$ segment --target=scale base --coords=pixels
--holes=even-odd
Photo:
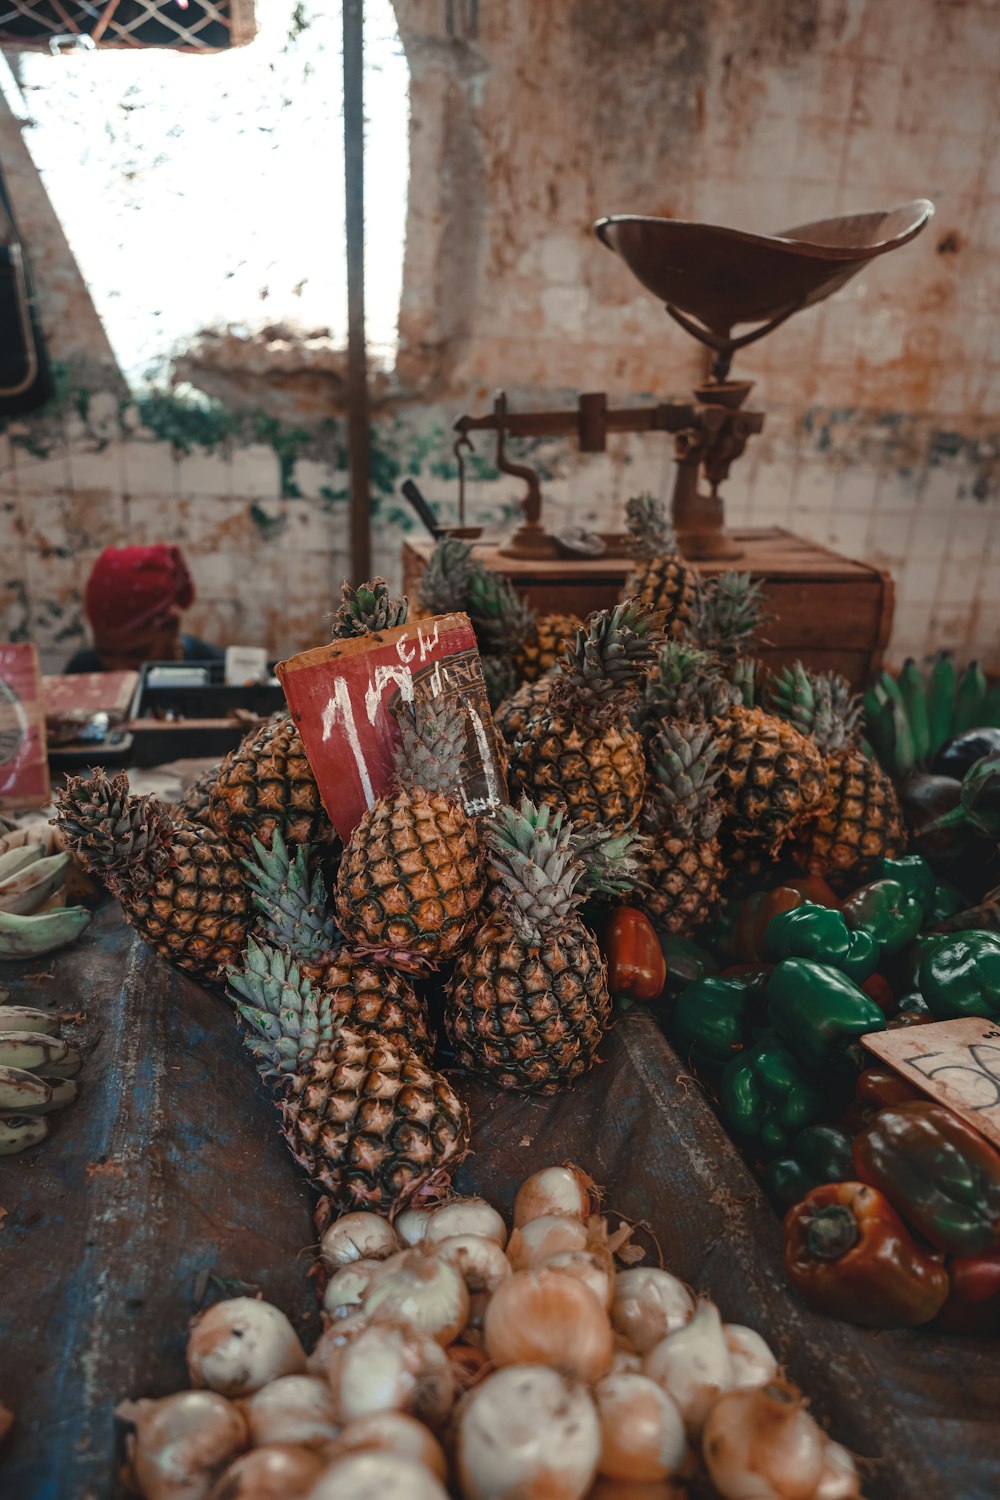
[[[529,560],[552,560],[565,556],[556,540],[537,522],[527,521],[518,528],[499,550],[500,556]]]
[[[744,556],[744,552],[726,532],[691,532],[679,531],[676,533],[679,553],[684,559],[689,561],[738,560]]]

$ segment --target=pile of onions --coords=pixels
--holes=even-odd
[[[122,1404],[118,1414],[131,1423],[129,1481],[148,1500],[523,1500],[636,1500],[673,1493],[671,1480],[711,1481],[722,1500],[861,1500],[857,1472],[848,1452],[828,1438],[781,1375],[773,1352],[754,1329],[723,1322],[717,1307],[662,1269],[616,1266],[624,1229],[610,1236],[589,1177],[571,1166],[537,1172],[517,1192],[511,1234],[497,1209],[481,1198],[455,1199],[436,1209],[407,1209],[392,1223],[368,1211],[343,1216],[322,1235],[325,1329],[309,1358],[282,1311],[261,1300],[240,1297],[211,1307],[192,1326],[187,1355],[193,1390],[163,1399]]]

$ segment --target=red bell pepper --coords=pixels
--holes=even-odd
[[[873,973],[864,982],[860,984],[860,988],[875,1002],[887,1017],[892,1016],[897,1008],[895,997],[892,989],[887,980],[880,973]]]
[[[950,1283],[949,1297],[935,1320],[935,1326],[949,1331],[990,1335],[1000,1333],[1000,1246],[974,1254],[953,1257],[946,1262]]]
[[[808,902],[840,910],[841,903],[826,881],[818,876],[804,875],[789,879],[770,891],[758,892],[748,897],[741,903],[734,930],[733,953],[741,962],[752,963],[760,962],[764,954],[764,935],[772,917]]]
[[[600,936],[600,945],[608,964],[608,983],[610,994],[617,1000],[648,1003],[662,996],[666,980],[666,964],[659,938],[648,917],[636,908],[621,906],[614,909],[603,926]]]

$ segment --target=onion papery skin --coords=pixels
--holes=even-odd
[[[336,1409],[327,1381],[308,1375],[295,1375],[280,1378],[263,1387],[247,1400],[244,1408],[252,1446],[257,1447],[277,1445],[318,1448],[335,1438],[339,1431]]]
[[[306,1357],[298,1337],[284,1313],[269,1303],[254,1298],[242,1297],[224,1301],[209,1308],[195,1321],[188,1340],[187,1359],[191,1384],[197,1388],[207,1387],[229,1397],[249,1395],[277,1377],[305,1372]]]
[[[469,1296],[462,1274],[456,1267],[437,1255],[419,1248],[408,1252],[394,1271],[379,1278],[366,1295],[363,1311],[372,1323],[387,1322],[410,1327],[433,1338],[444,1347],[461,1334],[469,1314]]]
[[[351,1310],[361,1308],[368,1291],[381,1271],[384,1262],[365,1259],[342,1266],[332,1275],[324,1291],[323,1310],[334,1319],[347,1316]]]
[[[678,1406],[689,1434],[696,1437],[719,1396],[731,1389],[733,1380],[732,1366],[722,1329],[721,1319],[714,1303],[706,1300],[700,1303],[690,1323],[670,1334],[644,1356],[642,1370],[664,1388]]]
[[[455,1399],[455,1381],[451,1363],[442,1348],[433,1339],[407,1328],[384,1324],[372,1325],[332,1355],[326,1371],[340,1421],[346,1424],[378,1411],[401,1410],[434,1428],[447,1419]]]
[[[328,1461],[359,1452],[390,1452],[423,1465],[444,1483],[448,1476],[447,1460],[439,1442],[425,1425],[405,1413],[393,1411],[375,1413],[350,1423],[324,1452]]]
[[[565,1380],[556,1370],[536,1366],[520,1366],[501,1370],[490,1376],[466,1397],[458,1413],[455,1459],[462,1500],[525,1500],[535,1496],[550,1500],[582,1500],[592,1483],[600,1452],[600,1426],[593,1402],[584,1387]]]
[[[514,1229],[507,1247],[507,1256],[514,1271],[536,1268],[556,1254],[576,1250],[587,1250],[589,1238],[588,1230],[582,1220],[565,1216],[545,1215],[531,1221],[521,1229]]]
[[[579,1280],[590,1288],[606,1310],[610,1309],[614,1291],[615,1275],[613,1260],[609,1253],[591,1250],[561,1251],[541,1263],[540,1269],[550,1269]]]
[[[489,1357],[499,1366],[519,1364],[547,1365],[589,1385],[608,1372],[615,1352],[609,1318],[594,1292],[582,1282],[552,1270],[518,1271],[500,1285],[487,1306],[484,1324],[484,1344]]]
[[[343,1215],[324,1232],[320,1244],[320,1258],[332,1270],[362,1259],[383,1260],[402,1249],[398,1236],[388,1220],[370,1211],[358,1211]]]
[[[434,1210],[421,1208],[406,1208],[394,1220],[393,1227],[402,1246],[411,1248],[422,1242],[430,1219]]]
[[[515,1198],[513,1221],[514,1228],[521,1228],[530,1221],[546,1215],[558,1215],[584,1219],[590,1215],[594,1194],[592,1180],[580,1170],[569,1166],[556,1166],[542,1169],[525,1180]]]
[[[458,1235],[438,1242],[435,1246],[437,1256],[455,1268],[463,1278],[470,1297],[481,1292],[491,1293],[513,1272],[509,1262],[498,1242],[471,1235]]]
[[[724,1324],[723,1331],[730,1357],[733,1375],[733,1390],[752,1389],[768,1384],[777,1374],[777,1360],[767,1343],[756,1331],[742,1325]]]
[[[327,1464],[318,1453],[304,1448],[284,1445],[271,1445],[257,1448],[241,1456],[225,1470],[210,1493],[208,1500],[304,1500]]]
[[[828,1439],[808,1412],[795,1390],[779,1381],[758,1389],[729,1392],[716,1402],[705,1423],[702,1439],[702,1452],[709,1475],[723,1500],[817,1500],[817,1489],[824,1472]]]
[[[694,1300],[683,1283],[668,1273],[652,1267],[636,1267],[617,1273],[611,1308],[611,1319],[615,1331],[625,1337],[637,1352],[644,1353],[668,1335],[687,1324],[695,1312]]]
[[[334,1462],[324,1473],[309,1494],[306,1500],[449,1500],[447,1492],[437,1477],[422,1465],[389,1452],[365,1452],[347,1456]]]
[[[437,1244],[442,1240],[461,1235],[473,1235],[495,1241],[502,1249],[506,1246],[508,1237],[507,1228],[500,1214],[485,1200],[477,1198],[453,1200],[432,1213],[426,1227],[424,1238],[427,1244]]]
[[[683,1420],[674,1402],[654,1381],[642,1374],[608,1374],[594,1387],[593,1396],[601,1423],[602,1449],[598,1469],[603,1476],[633,1482],[648,1482],[668,1478],[680,1468],[688,1451]]]
[[[246,1421],[238,1407],[214,1391],[185,1391],[159,1399],[120,1403],[115,1415],[135,1424],[127,1442],[132,1477],[146,1500],[204,1500],[217,1476],[246,1448],[249,1440]]]

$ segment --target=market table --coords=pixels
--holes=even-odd
[[[0,965],[0,979],[17,1001],[83,1015],[65,1030],[84,1051],[80,1099],[55,1120],[52,1137],[29,1153],[0,1161],[0,1397],[19,1418],[0,1458],[0,1492],[6,1500],[107,1500],[116,1494],[119,1449],[112,1408],[124,1396],[161,1395],[183,1387],[185,1328],[211,1273],[229,1285],[248,1283],[285,1309],[306,1338],[319,1327],[308,1272],[313,1234],[309,1193],[275,1126],[273,1106],[241,1045],[226,1001],[166,967],[134,938],[109,902],[79,944],[43,965]],[[1000,1492],[1000,1342],[912,1332],[870,1333],[814,1315],[794,1298],[783,1281],[778,1222],[696,1086],[649,1017],[633,1014],[619,1022],[602,1047],[603,1061],[570,1093],[544,1100],[501,1094],[465,1078],[459,1084],[474,1113],[473,1152],[457,1175],[458,1190],[480,1192],[508,1211],[518,1182],[540,1165],[572,1158],[608,1187],[607,1211],[652,1224],[667,1267],[718,1300],[726,1319],[751,1324],[767,1338],[835,1436],[870,1461],[864,1491],[873,1500],[994,1500]]]

